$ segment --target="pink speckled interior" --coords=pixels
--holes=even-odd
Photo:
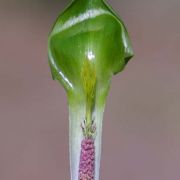
[[[79,180],[94,180],[95,172],[95,152],[94,139],[92,138],[86,138],[82,140],[81,145],[80,163],[79,166]]]

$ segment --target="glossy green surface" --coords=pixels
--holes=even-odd
[[[80,99],[84,97],[83,84],[81,80],[81,74],[83,63],[87,59],[95,68],[97,78],[96,93],[96,97],[98,97],[99,104],[103,104],[108,91],[112,75],[121,72],[133,54],[128,34],[125,27],[120,19],[112,9],[102,0],[76,0],[71,2],[67,9],[59,16],[49,36],[48,52],[49,54],[49,62],[53,78],[61,82],[61,83],[67,91],[70,103],[76,99]]]

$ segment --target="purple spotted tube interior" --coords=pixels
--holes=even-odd
[[[86,138],[82,140],[81,145],[80,164],[79,162],[79,180],[94,180],[95,172],[95,152],[94,139],[92,138]]]

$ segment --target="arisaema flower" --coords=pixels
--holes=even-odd
[[[123,23],[117,14],[113,11],[111,7],[102,0],[73,0],[70,4],[59,16],[49,36],[48,47],[49,63],[51,70],[53,79],[58,80],[64,87],[67,93],[69,108],[69,138],[70,158],[71,180],[99,180],[99,174],[101,151],[101,142],[103,115],[106,99],[110,85],[111,79],[113,75],[123,70],[127,63],[133,55],[133,52],[127,31]]]

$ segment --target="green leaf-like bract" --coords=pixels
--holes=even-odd
[[[94,137],[94,130],[93,125],[95,125],[96,133],[94,142],[95,144],[95,179],[92,180],[99,180],[99,173],[101,150],[101,140],[103,115],[106,97],[108,92],[112,75],[122,71],[129,60],[133,55],[133,53],[128,34],[124,25],[117,14],[113,11],[111,7],[102,0],[74,0],[58,18],[49,36],[48,45],[49,62],[51,69],[53,79],[58,80],[64,87],[68,95],[70,123],[69,122],[70,132],[69,136],[70,142],[70,156],[71,180],[79,180],[78,172],[80,155],[81,142],[84,134],[85,137]],[[82,124],[84,120],[84,126]],[[83,134],[82,131],[81,126],[83,129]]]
[[[106,3],[101,0],[74,0],[68,7],[58,18],[49,36],[49,45],[48,49],[49,53],[49,62],[51,69],[53,78],[60,81],[70,96],[72,95],[77,97],[83,94],[83,85],[81,79],[81,72],[84,61],[88,59],[90,63],[94,64],[96,70],[97,80],[97,90],[100,86],[102,99],[106,96],[112,74],[115,74],[123,70],[128,61],[133,55],[133,54],[128,34],[124,25],[120,19],[112,9]]]

